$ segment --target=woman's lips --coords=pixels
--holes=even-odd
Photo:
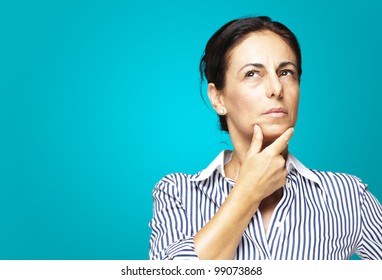
[[[273,117],[283,117],[287,115],[288,114],[286,109],[282,108],[271,108],[271,109],[265,112],[264,115],[270,116]]]

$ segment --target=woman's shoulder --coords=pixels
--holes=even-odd
[[[357,176],[352,174],[341,172],[327,171],[323,171],[312,169],[310,169],[313,173],[317,175],[322,185],[326,187],[336,187],[345,188],[343,187],[365,190],[367,189],[367,184],[363,182],[364,181]]]
[[[367,186],[360,178],[354,175],[349,173],[341,172],[325,171],[317,169],[309,168],[302,164],[297,158],[290,154],[289,154],[287,162],[287,167],[291,168],[291,166],[302,176],[308,180],[314,182],[314,186],[321,187],[326,190],[351,189],[359,191],[366,190]]]
[[[195,185],[197,184],[193,179],[195,175],[179,172],[175,173],[170,173],[162,177],[155,185],[152,191],[152,194],[155,199],[162,199],[165,197],[169,198],[170,197],[175,200],[181,203],[190,192],[192,193],[196,190]]]
[[[173,172],[175,173],[170,173],[165,175],[159,180],[157,184],[162,183],[170,184],[174,184],[190,181],[195,175],[190,174],[181,172]]]
[[[162,189],[160,190],[169,189],[175,189],[180,190],[188,187],[193,184],[193,178],[196,176],[191,174],[180,172],[176,172],[174,173],[170,173],[162,177],[155,185],[155,189]]]

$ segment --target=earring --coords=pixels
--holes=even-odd
[[[225,109],[223,108],[222,107],[219,111],[220,116],[221,115],[224,115],[225,113]]]

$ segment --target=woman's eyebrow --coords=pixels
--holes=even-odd
[[[250,66],[263,69],[264,68],[266,67],[263,64],[259,63],[249,63],[247,64],[246,64],[240,68],[238,72],[242,71],[245,68],[249,66]],[[284,61],[279,64],[278,68],[282,68],[285,67],[289,65],[291,65],[297,69],[297,66],[292,62],[288,61]]]
[[[258,68],[265,68],[265,66],[263,64],[259,63],[250,63],[246,64],[242,67],[240,68],[238,72],[242,71],[243,69],[249,66],[252,66]]]
[[[289,61],[284,61],[286,62],[281,62],[278,67],[279,68],[285,67],[286,66],[290,65],[294,66],[297,70],[297,67],[294,63]]]

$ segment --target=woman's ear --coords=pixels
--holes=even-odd
[[[208,96],[211,104],[215,110],[219,115],[225,115],[226,113],[226,109],[224,103],[223,96],[221,91],[217,89],[214,83],[208,83]]]

